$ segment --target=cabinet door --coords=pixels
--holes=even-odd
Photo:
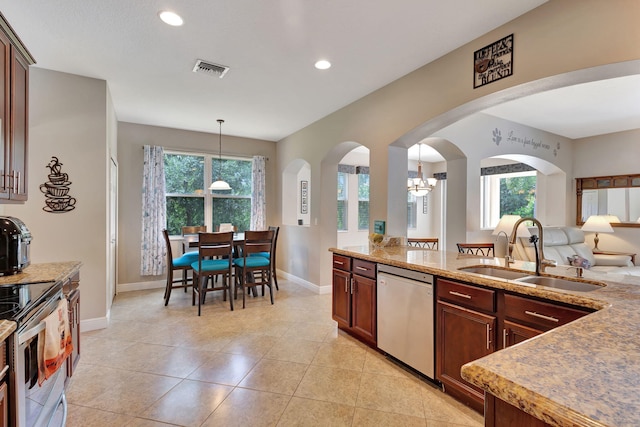
[[[495,335],[496,317],[438,300],[437,305],[437,347],[436,377],[445,385],[445,391],[466,402],[477,410],[482,411],[484,399],[484,391],[461,378],[461,366],[491,353],[495,350]]]
[[[349,328],[350,324],[350,307],[351,303],[350,294],[351,282],[350,284],[351,274],[348,272],[337,269],[333,269],[332,309],[333,319],[337,321],[340,326]]]
[[[376,299],[376,280],[354,274],[352,277],[353,284],[352,305],[352,329],[359,335],[372,343],[376,343],[376,310],[377,306]]]
[[[27,62],[15,49],[11,49],[11,56],[11,133],[10,156],[11,170],[8,172],[10,176],[11,199],[22,201],[27,200],[27,159],[28,123],[28,77],[29,67]]]
[[[543,333],[543,331],[536,329],[523,325],[506,320],[504,321],[503,336],[503,340],[502,344],[504,348],[514,345],[533,337]]]
[[[8,422],[8,413],[9,411],[8,406],[7,385],[5,381],[0,384],[0,427],[4,427],[9,425]]]
[[[11,46],[9,40],[4,33],[0,30],[0,199],[5,199],[9,198],[9,187],[7,178],[9,165],[8,164],[9,155],[8,150],[10,133],[9,121],[10,83],[10,56]]]

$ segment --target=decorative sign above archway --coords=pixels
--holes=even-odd
[[[64,213],[75,209],[76,199],[68,194],[70,189],[70,183],[67,173],[62,173],[61,169],[62,165],[59,161],[57,157],[54,156],[46,167],[50,169],[48,177],[50,180],[40,185],[41,192],[45,194],[45,205],[42,210],[51,213]]]
[[[498,41],[490,44],[474,52],[474,89],[509,76],[513,75],[513,48],[514,38],[512,34]]]

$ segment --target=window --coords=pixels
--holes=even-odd
[[[348,228],[348,184],[348,173],[342,172],[338,172],[337,179],[337,227],[338,231],[346,231]]]
[[[361,173],[357,175],[358,177],[358,230],[369,230],[369,174],[363,174]]]
[[[165,171],[165,185],[167,208],[167,229],[171,235],[180,235],[182,225],[206,225],[208,230],[215,231],[220,223],[231,223],[238,227],[238,231],[244,231],[250,228],[252,164],[250,160],[232,159],[223,158],[221,162],[222,170],[220,171],[220,160],[210,155],[188,154],[165,151],[164,161]],[[229,183],[232,188],[231,192],[218,192],[212,195],[208,188],[211,183],[219,175]]]
[[[408,196],[407,203],[407,229],[417,229],[417,197],[411,193],[407,192]]]
[[[494,228],[502,216],[507,214],[516,215],[523,217],[535,217],[536,190],[537,172],[533,171],[488,175],[481,176],[482,228]]]

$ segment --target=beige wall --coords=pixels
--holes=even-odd
[[[31,247],[31,263],[38,263],[75,260],[82,262],[80,287],[82,300],[80,316],[85,330],[105,326],[110,302],[106,295],[107,261],[107,199],[109,147],[114,145],[116,124],[106,81],[31,67],[30,71],[29,160],[29,201],[20,205],[0,205],[0,209],[4,214],[18,217],[23,220],[33,235]],[[70,212],[53,214],[43,211],[45,198],[38,187],[47,181],[49,170],[46,166],[53,155],[63,164],[62,171],[68,174],[71,182],[69,194],[77,199],[76,208]]]
[[[141,286],[143,282],[152,282],[156,285],[163,282],[163,277],[140,276],[141,198],[143,163],[143,145],[158,145],[169,149],[216,154],[217,150],[217,135],[205,133],[120,122],[118,129],[119,186],[118,281],[119,288],[129,289]],[[277,221],[275,201],[277,188],[276,183],[276,142],[228,136],[223,135],[223,147],[222,154],[250,157],[254,155],[262,155],[268,157],[266,175],[266,195],[267,225],[275,225]]]
[[[280,170],[296,159],[305,159],[311,166],[311,207],[312,226],[304,231],[298,230],[289,236],[287,227],[280,232],[287,244],[280,259],[300,255],[291,253],[294,248],[307,247],[307,259],[300,262],[309,266],[301,279],[323,286],[330,286],[330,253],[326,250],[336,244],[335,221],[335,180],[333,163],[342,156],[342,142],[353,141],[370,148],[371,186],[371,219],[385,219],[390,223],[398,219],[388,216],[387,209],[397,205],[402,193],[399,188],[389,189],[389,181],[399,186],[404,180],[389,178],[389,146],[393,144],[408,147],[461,118],[502,101],[548,89],[591,79],[639,72],[637,63],[610,70],[598,70],[594,73],[579,71],[588,68],[640,59],[640,26],[636,25],[640,12],[640,2],[633,0],[602,1],[598,0],[572,1],[551,1],[478,39],[314,123],[279,142],[278,147],[278,162]],[[514,75],[477,89],[472,86],[473,51],[512,33],[514,34]],[[466,229],[467,217],[458,217],[449,209],[448,221],[459,224],[459,229]],[[466,206],[461,206],[456,212],[467,212]]]

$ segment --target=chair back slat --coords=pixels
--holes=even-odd
[[[198,237],[199,259],[213,257],[230,256],[233,249],[233,232],[217,233],[207,233],[199,232]]]
[[[477,255],[482,256],[494,256],[495,253],[494,248],[494,243],[457,243],[458,253]]]
[[[242,256],[248,256],[254,253],[265,252],[271,252],[273,244],[273,235],[274,233],[271,229],[266,231],[245,231],[245,238],[242,247]]]
[[[438,242],[439,242],[438,238],[408,238],[407,241],[409,246],[417,247],[434,250],[438,250]]]

